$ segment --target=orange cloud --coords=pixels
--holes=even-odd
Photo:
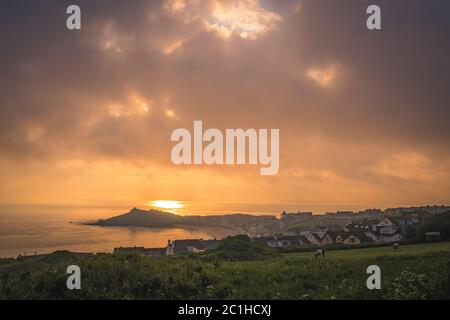
[[[325,88],[329,88],[330,87],[334,84],[337,74],[337,67],[335,65],[325,68],[312,68],[308,69],[307,74],[307,76],[313,80],[321,86]]]
[[[442,177],[443,172],[439,169],[439,165],[435,163],[428,157],[424,154],[416,152],[404,152],[400,153],[394,154],[388,158],[380,161],[373,169],[374,173],[381,176],[395,178],[412,181],[426,182],[430,182],[438,180]]]
[[[259,0],[229,0],[225,1],[217,0],[202,1],[190,0],[167,0],[164,7],[171,14],[183,16],[185,23],[199,21],[205,26],[206,30],[210,30],[215,32],[225,38],[228,38],[234,34],[244,39],[255,39],[274,28],[276,24],[282,21],[282,17],[278,14],[267,9],[263,6]]]

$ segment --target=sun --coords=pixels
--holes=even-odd
[[[178,209],[183,208],[184,204],[180,201],[170,200],[156,200],[154,201],[153,201],[149,204],[151,205],[158,208],[167,209]]]

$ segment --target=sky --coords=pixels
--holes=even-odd
[[[416,1],[230,0],[81,1],[21,0],[3,0],[0,4],[0,169],[0,204],[48,204],[144,206],[155,200],[176,200],[187,204],[190,212],[226,211],[235,204],[256,204],[244,207],[248,212],[266,207],[320,210],[324,205],[332,208],[389,207],[431,204],[450,204],[450,18],[450,2],[441,0]],[[275,176],[261,176],[257,165],[175,166],[171,160],[171,132],[178,128],[192,129],[194,120],[201,120],[206,128],[278,128],[280,132],[280,170]],[[80,5],[82,17],[82,30],[69,32],[66,27],[66,7],[71,4]],[[382,8],[382,30],[371,31],[366,28],[366,7],[376,3]]]

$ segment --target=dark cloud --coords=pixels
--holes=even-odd
[[[412,152],[446,163],[450,154],[450,104],[450,61],[450,19],[450,4],[445,1],[378,1],[382,9],[383,31],[368,31],[365,27],[365,9],[371,1],[264,1],[265,9],[281,18],[254,39],[245,39],[237,33],[225,40],[217,31],[205,29],[204,11],[196,7],[184,15],[167,10],[167,1],[76,1],[82,8],[82,32],[69,32],[65,27],[65,8],[73,1],[41,1],[5,0],[0,5],[0,37],[3,45],[0,54],[0,157],[10,159],[29,159],[112,158],[127,161],[143,160],[163,166],[170,166],[170,133],[174,128],[192,126],[193,120],[203,120],[207,126],[222,128],[248,127],[280,128],[282,149],[281,158],[282,170],[312,170],[299,176],[323,179],[323,171],[331,171],[345,179],[378,182],[377,166],[395,153]],[[330,87],[307,75],[312,68],[320,77],[328,72],[333,73]],[[298,13],[294,9],[297,2],[302,4]],[[114,115],[111,110],[120,110],[120,116]],[[147,112],[140,109],[145,103]]]

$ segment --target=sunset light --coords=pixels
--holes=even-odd
[[[163,209],[178,209],[183,208],[183,206],[182,202],[178,201],[170,200],[155,200],[150,203],[152,206]]]

